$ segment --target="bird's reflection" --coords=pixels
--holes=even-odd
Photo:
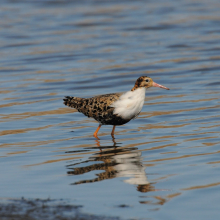
[[[90,183],[118,177],[128,177],[123,181],[126,183],[137,185],[137,190],[141,192],[155,191],[154,187],[150,184],[148,180],[145,172],[145,168],[142,164],[142,160],[141,153],[137,147],[124,147],[119,145],[121,144],[116,143],[115,139],[112,139],[114,145],[108,146],[101,146],[100,141],[96,139],[96,143],[97,147],[90,147],[83,148],[89,150],[93,149],[97,150],[98,147],[101,150],[97,153],[95,153],[87,160],[79,163],[68,165],[69,172],[66,172],[70,175],[78,175],[87,173],[93,171],[103,170],[103,172],[96,174],[96,178],[78,181],[73,183],[74,185],[86,183]],[[90,165],[92,161],[92,165],[86,166],[82,164],[90,163]]]

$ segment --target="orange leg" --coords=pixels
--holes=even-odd
[[[111,135],[114,140],[114,134],[115,128],[116,126],[114,124],[111,134]]]
[[[102,148],[100,146],[100,142],[98,138],[97,139],[96,141],[95,139],[97,147],[99,147],[100,151],[101,154],[102,152]],[[98,155],[101,156],[101,155],[102,154]]]
[[[93,135],[95,138],[99,139],[97,135],[100,128],[101,128],[101,124],[99,124],[98,128],[96,130]]]

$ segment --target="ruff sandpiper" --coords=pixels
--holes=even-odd
[[[99,126],[94,133],[94,137],[98,139],[97,135],[99,130],[102,125],[113,125],[113,128],[111,134],[114,139],[115,126],[122,125],[128,122],[132,119],[135,119],[140,113],[144,104],[145,96],[146,89],[153,87],[157,87],[169,90],[169,88],[156,83],[149,77],[145,76],[140,76],[136,81],[134,87],[130,91],[119,93],[114,93],[101,95],[89,98],[83,98],[67,96],[62,100],[64,100],[64,104],[72,108],[74,108],[88,117],[94,118],[95,120],[99,122]]]

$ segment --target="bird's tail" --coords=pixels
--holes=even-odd
[[[74,97],[69,96],[65,96],[65,98],[63,100],[65,105],[66,105],[72,108],[76,108],[78,111],[78,107],[79,109],[82,105],[84,98]]]

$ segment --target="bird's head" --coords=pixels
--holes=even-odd
[[[140,76],[142,77],[139,77],[136,81],[134,86],[131,91],[134,91],[135,89],[143,87],[148,88],[153,87],[157,87],[169,90],[170,89],[166,87],[156,83],[149,77],[145,76]]]

